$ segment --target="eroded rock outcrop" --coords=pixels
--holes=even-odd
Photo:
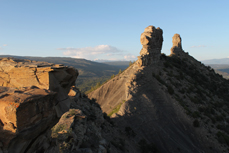
[[[183,48],[182,50],[181,38],[179,34],[174,34],[173,38],[172,36],[172,41],[173,45],[171,49],[171,54],[169,55],[177,55],[180,56],[183,52],[184,54]]]
[[[68,96],[71,86],[74,84],[79,72],[72,67],[67,67],[60,64],[55,64],[44,62],[39,62],[35,61],[10,58],[2,58],[0,61],[0,122],[0,140],[3,144],[3,148],[10,153],[18,153],[27,152],[27,150],[31,144],[40,134],[45,132],[58,122],[58,118],[63,114],[69,110],[72,101]]]
[[[15,88],[4,87],[0,87],[0,99],[1,97],[0,106],[0,142],[1,140],[5,149],[7,148],[8,152],[16,153],[19,152],[24,152],[29,145],[33,140],[35,138],[43,132],[49,128],[50,128],[58,121],[54,107],[56,103],[55,99],[56,93],[49,90],[40,89],[36,87],[22,88],[19,90]]]
[[[160,27],[156,28],[153,26],[148,26],[141,35],[140,41],[143,47],[138,58],[138,65],[141,66],[145,66],[149,65],[153,63],[157,63],[158,62],[160,58],[162,45],[163,41],[163,35],[162,37],[163,31],[159,28]]]
[[[0,86],[0,153],[69,153],[73,152],[82,153],[88,153],[125,152],[129,151],[134,153],[138,148],[129,139],[126,135],[117,128],[107,115],[102,113],[100,106],[94,100],[90,100],[73,85],[78,74],[78,72],[72,68],[61,65],[54,65],[50,63],[29,61],[30,60],[21,60],[7,58],[0,60],[0,76],[1,84],[6,87]]]
[[[65,66],[61,64],[55,64],[44,62],[40,62],[28,60],[21,59],[7,58],[2,58],[0,61],[0,86],[11,87],[19,88],[26,87],[35,86],[42,89],[46,89],[57,92],[56,100],[58,101],[58,105],[55,106],[57,113],[59,117],[70,108],[70,101],[68,95],[71,86],[75,85],[75,81],[78,75],[78,71],[74,68]]]
[[[216,87],[218,85],[214,85],[215,75],[205,66],[183,51],[182,48],[180,35],[176,34],[173,38],[173,43],[172,56],[161,55],[160,51],[162,43],[162,31],[149,25],[141,36],[141,42],[143,46],[138,61],[130,66],[123,72],[117,75],[97,89],[88,94],[89,98],[95,98],[101,106],[102,110],[110,115],[115,123],[122,129],[128,129],[129,126],[136,134],[134,140],[144,149],[138,152],[157,152],[157,149],[146,144],[155,144],[159,151],[163,153],[186,152],[192,153],[203,152],[213,153],[227,151],[226,147],[220,144],[215,136],[221,137],[220,132],[213,125],[209,116],[203,121],[202,115],[205,111],[200,111],[200,107],[209,108],[209,102],[212,96],[217,94],[212,86]],[[214,100],[217,104],[219,100],[216,95]],[[207,78],[212,75],[212,82]],[[214,135],[209,133],[211,127],[211,133],[215,131]],[[213,90],[213,94],[208,97]],[[228,92],[226,92],[226,97],[228,96]],[[225,122],[220,124],[225,125]]]

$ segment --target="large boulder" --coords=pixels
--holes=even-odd
[[[59,117],[70,108],[70,100],[68,96],[71,86],[75,85],[75,82],[78,75],[78,71],[72,67],[63,66],[62,64],[54,64],[46,62],[40,62],[28,60],[11,58],[2,58],[0,61],[0,86],[19,88],[35,86],[42,89],[46,89],[57,92],[56,100],[58,101],[58,105],[55,106],[57,113]]]
[[[9,58],[4,58],[0,59],[0,86],[13,87],[19,88],[23,87],[36,86],[43,89],[47,89],[55,91],[58,87],[59,84],[65,91],[67,94],[69,91],[71,86],[75,84],[75,81],[78,75],[78,71],[75,68],[71,67],[64,66],[61,64],[55,64],[44,62],[40,62],[28,60]]]
[[[9,153],[19,153],[30,152],[32,143],[34,148],[45,140],[48,140],[45,135],[49,135],[47,132],[57,123],[62,114],[63,114],[69,110],[72,100],[69,98],[68,93],[73,85],[74,87],[78,72],[75,68],[64,66],[60,64],[55,64],[44,62],[39,62],[35,61],[10,58],[2,58],[0,61],[0,145],[0,153],[1,153],[2,149]]]
[[[43,132],[52,127],[58,120],[54,107],[56,103],[55,99],[56,93],[50,90],[40,89],[36,87],[22,88],[19,90],[15,88],[4,87],[0,87],[0,99],[1,97],[0,104],[0,140],[3,144],[3,147],[8,150],[9,153],[18,153],[24,152],[31,142],[38,136]]]
[[[148,26],[141,35],[140,40],[141,43],[143,47],[138,58],[138,65],[141,66],[145,66],[149,65],[153,63],[157,63],[158,62],[160,58],[162,45],[163,41],[163,35],[162,37],[163,31],[159,28],[160,27],[156,28],[153,26]]]

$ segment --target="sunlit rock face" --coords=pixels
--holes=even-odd
[[[177,55],[181,54],[183,51],[181,42],[181,38],[179,34],[174,34],[173,38],[172,36],[172,41],[173,45],[171,49],[171,55],[175,55],[173,54]]]
[[[141,43],[143,47],[141,51],[140,50],[140,55],[138,58],[138,65],[141,66],[145,66],[149,65],[153,63],[157,63],[158,62],[160,58],[162,45],[163,41],[163,35],[162,37],[163,31],[159,28],[160,27],[156,28],[153,26],[148,26],[141,35],[140,40]]]
[[[49,90],[44,89],[40,89],[36,87],[24,88],[19,89],[15,88],[4,87],[0,87],[0,140],[3,144],[4,148],[7,148],[9,152],[15,152],[15,153],[25,150],[22,148],[29,146],[33,139],[49,128],[55,124],[58,120],[55,109],[54,108],[56,104],[55,97],[56,93]]]
[[[63,64],[56,64],[45,62],[27,60],[23,59],[7,58],[2,58],[0,61],[0,86],[19,88],[35,86],[41,89],[45,89],[53,91],[58,93],[56,96],[57,105],[55,106],[57,113],[59,117],[69,109],[70,105],[70,101],[68,96],[71,86],[75,85],[75,82],[78,75],[78,71],[75,68],[62,65]]]
[[[78,73],[78,72],[75,68],[64,66],[60,64],[55,64],[44,62],[39,62],[35,61],[10,58],[2,58],[0,61],[0,153],[1,153],[2,148],[6,150],[10,153],[18,153],[27,152],[27,149],[30,145],[37,137],[51,129],[58,121],[59,117],[69,110],[72,101],[69,97],[68,94],[71,88],[75,83]]]

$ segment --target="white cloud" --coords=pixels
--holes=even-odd
[[[0,47],[0,51],[2,48],[3,47]]]
[[[196,46],[191,46],[191,48],[196,48],[207,47],[204,45],[200,45]]]
[[[93,47],[75,48],[70,47],[64,48],[57,48],[57,50],[61,50],[63,54],[63,55],[72,57],[77,58],[82,58],[90,60],[101,61],[123,61],[128,61],[132,60],[132,61],[137,59],[137,57],[131,54],[123,54],[126,52],[109,45],[100,45]]]
[[[72,56],[76,56],[88,54],[94,55],[101,54],[109,54],[117,52],[121,52],[121,50],[119,50],[115,47],[108,45],[100,45],[93,47],[77,48],[58,48],[58,50],[66,50],[62,53],[65,55]]]
[[[136,60],[137,59],[136,56],[128,54],[129,55],[125,55],[124,58],[126,60]]]
[[[8,45],[6,44],[3,45],[4,47]]]
[[[122,50],[120,50],[115,47],[108,45],[100,45],[93,47],[75,48],[67,47],[69,48],[57,48],[57,50],[61,50],[63,51],[63,55],[68,56],[70,56],[76,58],[83,58],[92,60],[98,58],[98,56],[120,56],[120,52],[121,54]]]

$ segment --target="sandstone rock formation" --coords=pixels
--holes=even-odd
[[[143,47],[138,58],[138,65],[141,66],[145,66],[149,65],[153,63],[157,63],[158,62],[160,58],[162,45],[163,41],[163,35],[162,37],[163,31],[158,26],[157,30],[154,26],[148,26],[141,35],[140,41]]]
[[[223,81],[220,77],[216,78],[216,74],[182,50],[181,39],[177,33],[173,38],[173,43],[172,56],[161,55],[160,52],[162,41],[162,31],[149,25],[145,30],[141,37],[141,42],[143,46],[138,61],[129,67],[123,72],[117,75],[113,78],[94,91],[88,94],[89,98],[95,98],[100,105],[103,111],[111,115],[113,121],[122,129],[128,129],[129,126],[137,134],[133,141],[141,143],[143,138],[147,144],[155,144],[160,152],[164,153],[185,152],[190,153],[205,152],[212,153],[227,152],[226,140],[229,136],[229,132],[220,131],[212,119],[212,113],[207,114],[206,110],[213,108],[215,113],[215,108],[219,101],[225,101],[221,104],[227,105],[227,100],[229,88],[216,90],[217,84],[214,79],[219,80],[227,84],[226,80]],[[224,118],[220,125],[224,126],[229,123],[222,123],[226,120],[227,108],[224,112],[220,105],[215,117],[223,111]],[[221,145],[219,141],[225,144]],[[142,152],[148,152],[143,149]],[[225,91],[224,95],[220,95]],[[152,146],[147,147],[152,148]]]
[[[1,130],[0,141],[2,141],[5,149],[12,153],[21,152],[25,152],[30,144],[37,136],[51,128],[54,124],[58,122],[58,117],[70,109],[71,100],[68,95],[71,86],[75,84],[75,81],[78,75],[78,71],[71,67],[44,62],[40,62],[10,58],[2,58],[0,61],[0,82],[1,86],[0,93],[0,110],[1,108],[0,116]]]
[[[116,127],[109,117],[102,113],[100,106],[94,100],[90,100],[73,85],[78,74],[74,68],[66,67],[62,65],[55,65],[48,63],[14,59],[8,58],[0,60],[1,76],[1,83],[6,87],[0,86],[0,153],[45,153],[88,153],[125,152],[129,151],[135,153],[139,149],[136,144],[129,140],[127,136]],[[59,120],[60,114],[63,114]]]
[[[38,136],[48,128],[50,128],[58,121],[54,107],[56,103],[55,99],[56,93],[49,90],[40,89],[36,87],[32,87],[28,88],[26,87],[19,90],[15,88],[4,87],[0,87],[0,99],[1,97],[0,106],[0,141],[2,141],[4,147],[7,148],[8,152],[16,153],[25,151],[26,147]]]
[[[182,48],[181,42],[181,38],[179,34],[174,34],[173,38],[172,36],[172,41],[173,45],[171,49],[171,54],[169,55],[178,55],[178,56],[182,54],[183,53],[184,53],[183,49]]]
[[[26,87],[35,86],[42,89],[48,89],[52,91],[58,92],[56,99],[58,101],[58,105],[56,105],[56,109],[59,117],[68,110],[70,105],[70,101],[67,94],[68,94],[72,85],[75,85],[75,81],[78,75],[78,71],[74,69],[76,68],[63,66],[62,64],[55,64],[44,62],[40,62],[28,60],[9,58],[2,58],[0,61],[0,86],[11,87],[19,88]]]

